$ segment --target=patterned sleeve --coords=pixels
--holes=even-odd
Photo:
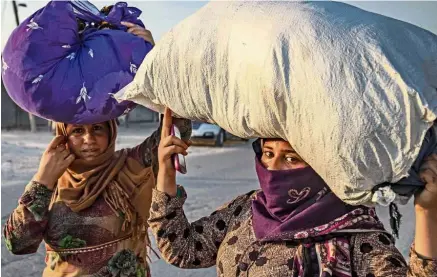
[[[410,277],[426,277],[424,276],[431,277],[437,277],[437,260],[435,259],[431,259],[424,257],[417,253],[414,249],[414,244],[411,248],[410,253],[410,263],[408,275]]]
[[[155,177],[157,176],[158,170],[158,147],[160,142],[161,130],[161,124],[156,131],[152,135],[145,139],[142,143],[135,147],[130,150],[130,156],[138,161],[146,167],[152,166]]]
[[[437,262],[434,260],[430,260],[419,256],[412,247],[410,258],[410,264],[408,265],[402,255],[395,246],[394,239],[389,235],[385,233],[372,233],[370,234],[362,234],[356,235],[353,239],[353,270],[357,276],[376,277],[374,276],[409,277],[437,277]]]
[[[52,191],[47,188],[43,185],[36,182],[31,182],[26,188],[22,196],[20,197],[18,206],[9,217],[3,229],[3,233],[8,250],[15,254],[30,254],[36,252],[43,238],[48,220],[48,211],[52,195]]]
[[[176,197],[171,197],[164,193],[156,190],[153,191],[152,202],[152,207],[150,212],[149,223],[155,236],[159,248],[164,259],[169,263],[181,268],[203,268],[215,266],[218,249],[225,237],[229,226],[232,226],[234,218],[234,211],[233,207],[239,203],[247,202],[250,196],[240,196],[228,204],[224,205],[209,216],[200,219],[190,224],[187,219],[182,208],[187,196],[182,186],[178,186],[178,192]]]

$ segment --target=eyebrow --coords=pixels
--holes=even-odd
[[[280,152],[289,153],[293,153],[297,154],[295,150],[293,149],[289,149],[285,150],[281,150]],[[273,150],[273,148],[268,146],[267,146],[262,147],[269,150]]]

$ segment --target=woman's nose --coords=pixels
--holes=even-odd
[[[268,165],[267,169],[270,170],[281,170],[282,168],[282,166],[281,159],[277,157],[276,157],[272,158],[272,159]]]
[[[84,143],[89,144],[95,143],[96,141],[95,137],[91,132],[87,132],[84,136]]]

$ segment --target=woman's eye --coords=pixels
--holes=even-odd
[[[272,152],[266,151],[263,153],[266,157],[271,158],[274,156]]]
[[[103,130],[103,126],[98,125],[94,125],[96,126],[93,126],[93,129],[97,131]]]
[[[290,163],[294,163],[299,162],[299,161],[300,160],[295,157],[286,157],[286,161]]]
[[[79,128],[75,128],[77,129],[73,129],[72,133],[75,134],[79,134],[83,133],[83,129]]]

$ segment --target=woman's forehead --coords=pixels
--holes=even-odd
[[[284,148],[289,149],[293,149],[289,143],[289,142],[286,141],[282,139],[264,139],[263,142],[263,147],[277,148],[281,148],[284,149]]]
[[[109,123],[107,122],[101,122],[103,123],[87,124],[66,124],[66,127],[69,128],[80,128],[78,127],[86,128],[98,125],[103,125],[109,127]]]

